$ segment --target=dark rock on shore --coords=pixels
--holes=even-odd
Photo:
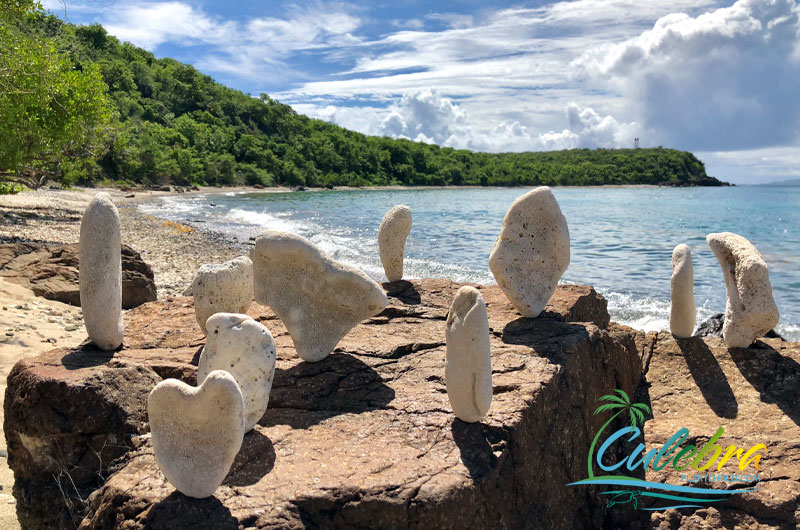
[[[79,245],[48,245],[36,243],[10,243],[0,245],[0,276],[28,287],[38,296],[80,307],[79,270]],[[144,261],[139,253],[126,245],[122,245],[122,299],[123,309],[130,309],[157,299],[153,270]]]
[[[604,300],[588,286],[560,286],[543,319],[521,319],[497,287],[479,287],[487,303],[491,328],[494,398],[488,417],[482,423],[464,424],[451,413],[444,382],[444,325],[451,299],[460,285],[446,280],[385,283],[391,301],[385,311],[355,327],[324,362],[301,362],[283,325],[269,309],[254,303],[248,313],[272,330],[279,355],[269,409],[254,430],[248,434],[231,472],[214,497],[196,501],[175,492],[157,468],[149,439],[145,405],[148,392],[159,379],[173,376],[194,384],[197,358],[204,340],[196,323],[190,297],[146,304],[127,313],[125,346],[117,352],[97,352],[88,348],[58,349],[17,364],[11,374],[5,402],[9,463],[17,478],[14,490],[21,522],[27,528],[243,528],[589,528],[608,520],[599,488],[566,487],[567,483],[585,478],[589,444],[605,419],[592,415],[599,396],[619,387],[633,396],[642,372],[632,330],[609,322]],[[633,512],[625,521],[638,520]]]
[[[717,313],[707,319],[699,325],[694,335],[698,337],[716,337],[723,338],[723,333],[724,313]],[[770,330],[765,336],[765,338],[776,338],[782,340],[786,340],[774,330]]]

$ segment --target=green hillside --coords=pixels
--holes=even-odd
[[[668,149],[579,150],[492,154],[453,149],[403,140],[368,136],[295,113],[290,107],[265,96],[256,98],[218,84],[192,67],[168,58],[159,60],[146,51],[108,35],[100,25],[74,26],[51,16],[39,16],[28,22],[33,30],[51,38],[80,71],[98,67],[107,86],[113,114],[104,148],[79,163],[64,169],[68,181],[120,180],[147,185],[168,183],[222,185],[245,184],[304,186],[435,185],[584,185],[629,184],[718,185],[719,181],[706,175],[704,165],[691,153]]]

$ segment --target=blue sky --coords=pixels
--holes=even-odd
[[[402,137],[456,147],[496,152],[591,147],[631,147],[638,136],[641,145],[673,147],[694,151],[706,164],[709,174],[737,183],[753,183],[800,177],[800,9],[794,0],[741,0],[734,2],[671,0],[576,0],[564,2],[445,2],[429,1],[356,3],[316,1],[287,2],[76,0],[47,0],[44,5],[62,18],[75,23],[101,22],[115,36],[163,56],[190,63],[220,82],[254,95],[264,92],[303,113],[366,133]]]

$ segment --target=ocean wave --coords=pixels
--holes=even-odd
[[[302,235],[308,232],[308,227],[301,222],[289,220],[266,212],[260,212],[234,208],[229,211],[223,218],[225,221],[257,227],[265,229],[295,233]]]

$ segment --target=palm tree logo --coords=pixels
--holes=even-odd
[[[645,422],[645,413],[650,414],[651,410],[649,406],[643,403],[632,403],[627,393],[620,389],[614,389],[615,394],[609,394],[601,396],[598,401],[606,402],[597,407],[593,414],[596,415],[603,412],[611,410],[618,411],[603,425],[594,438],[590,447],[588,462],[588,475],[589,479],[595,478],[592,467],[595,448],[601,434],[612,421],[620,415],[626,412],[630,414],[631,426],[630,428],[632,432],[637,426]]]

